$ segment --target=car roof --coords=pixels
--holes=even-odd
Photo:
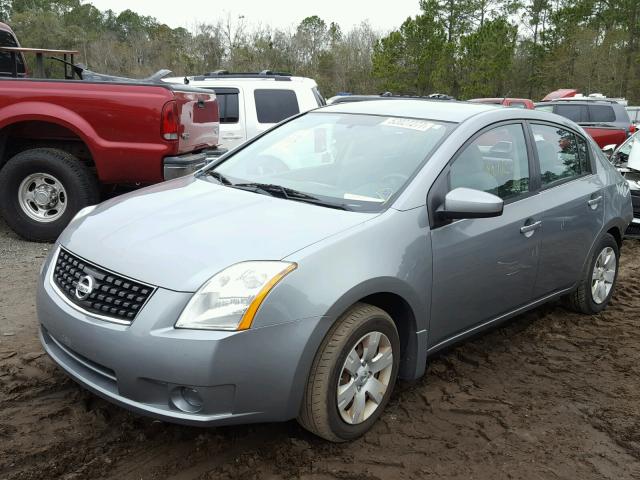
[[[427,119],[458,123],[462,122],[470,117],[483,112],[503,109],[498,105],[442,100],[412,99],[386,99],[382,99],[339,103],[326,106],[315,111],[327,112],[361,114],[404,117]]]

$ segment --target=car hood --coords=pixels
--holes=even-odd
[[[222,186],[211,181],[190,176],[159,184],[106,201],[87,216],[72,222],[59,238],[59,243],[73,253],[99,266],[140,281],[172,290],[190,292],[195,291],[214,274],[235,263],[248,260],[279,260],[309,245],[371,219],[378,214],[351,212],[288,200]]]

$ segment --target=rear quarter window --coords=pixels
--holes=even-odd
[[[277,123],[300,112],[296,95],[293,90],[270,89],[255,89],[254,96],[256,107],[257,118],[259,123]]]
[[[608,105],[589,105],[590,119],[591,122],[615,122],[616,118],[615,113],[612,106]]]

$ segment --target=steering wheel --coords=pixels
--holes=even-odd
[[[290,169],[287,164],[277,157],[270,155],[258,155],[247,168],[247,173],[261,175],[261,176],[281,173],[289,171]]]

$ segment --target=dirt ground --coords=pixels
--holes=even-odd
[[[39,267],[50,246],[20,241],[0,220],[0,479],[255,479],[443,479],[640,479],[640,241],[625,241],[617,291],[610,307],[595,318],[577,315],[556,304],[537,309],[500,328],[432,358],[423,380],[399,384],[381,421],[364,438],[346,445],[331,445],[303,431],[295,422],[209,429],[176,426],[137,416],[93,396],[68,379],[44,354],[38,341],[34,302],[35,281]]]

